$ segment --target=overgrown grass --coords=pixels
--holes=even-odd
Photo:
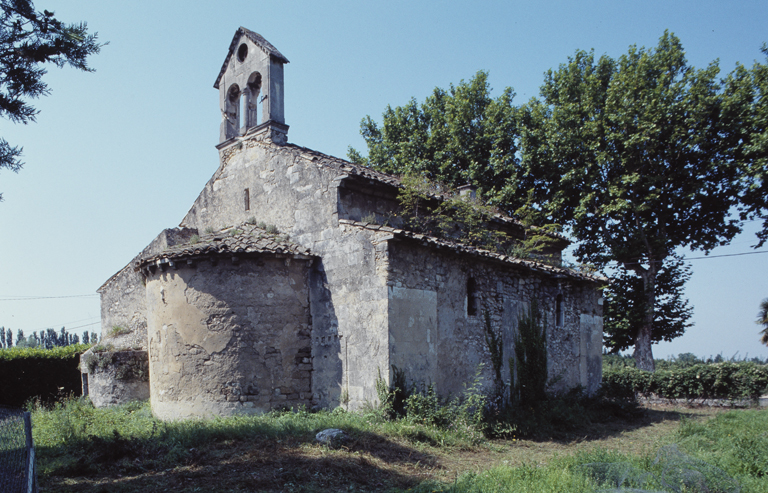
[[[412,443],[443,447],[469,447],[473,445],[463,434],[433,426],[403,421],[385,421],[375,412],[359,414],[347,412],[340,408],[333,411],[309,412],[305,410],[276,412],[260,415],[166,422],[153,418],[148,402],[135,402],[110,408],[94,408],[88,399],[78,398],[58,403],[49,408],[37,406],[32,411],[34,441],[38,450],[38,469],[42,475],[77,475],[111,471],[124,473],[137,470],[136,462],[141,470],[155,470],[173,467],[190,459],[196,448],[206,447],[212,443],[233,440],[297,438],[301,441],[312,442],[316,433],[327,428],[340,428],[354,437],[366,434],[376,434],[402,439]]]
[[[513,436],[537,439],[573,439],[573,432],[582,434],[594,423],[600,423],[615,419],[631,420],[640,416],[642,412],[634,398],[616,398],[600,393],[589,397],[580,387],[563,394],[547,394],[540,400],[532,402],[527,405],[501,406],[496,409],[491,405],[486,412],[486,433],[493,437],[506,437]]]
[[[195,463],[200,454],[217,447],[225,451],[237,443],[269,443],[292,442],[293,450],[309,451],[316,432],[328,428],[341,428],[357,442],[373,436],[386,438],[374,443],[374,447],[402,443],[414,450],[440,450],[447,454],[478,450],[477,443],[459,430],[422,423],[415,419],[385,420],[380,412],[350,413],[339,409],[330,412],[284,411],[261,415],[172,422],[161,422],[152,416],[148,403],[134,403],[106,409],[95,409],[86,399],[71,399],[48,408],[37,407],[32,410],[33,429],[38,455],[38,469],[43,482],[52,476],[72,478],[135,476],[150,478],[155,474]],[[588,492],[618,486],[615,476],[595,473],[618,469],[626,479],[623,486],[667,492],[660,479],[668,468],[660,458],[667,457],[657,449],[625,454],[597,448],[556,457],[543,464],[531,462],[518,467],[495,467],[462,475],[450,484],[422,481],[412,492],[559,492],[563,491]],[[676,433],[661,443],[677,442],[685,464],[703,464],[720,469],[728,480],[736,479],[744,492],[768,492],[768,410],[736,410],[720,414],[707,422],[684,420]],[[361,452],[352,451],[333,453],[328,460],[338,461]],[[332,491],[314,487],[307,489],[300,488],[290,491]],[[686,492],[705,491],[688,486]],[[228,486],[224,491],[237,490]]]
[[[629,455],[598,449],[555,458],[545,466],[525,465],[518,467],[496,467],[480,473],[469,473],[459,477],[453,485],[442,485],[432,482],[423,483],[412,491],[420,493],[433,492],[469,493],[474,492],[564,492],[622,491],[606,488],[620,488],[626,491],[667,491],[701,493],[713,491],[755,493],[768,492],[768,410],[737,410],[724,413],[704,423],[685,420],[674,438],[680,444],[665,447],[652,453]]]
[[[753,409],[727,412],[719,415],[705,423],[700,423],[688,420],[682,422],[679,433],[681,447],[693,455],[720,468],[737,479],[742,484],[742,491],[768,491],[768,409]]]

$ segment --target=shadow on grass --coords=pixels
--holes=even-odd
[[[366,417],[349,413],[278,413],[271,416],[172,422],[160,422],[151,417],[148,405],[139,403],[109,411],[96,409],[78,400],[55,409],[38,413],[38,477],[44,491],[122,492],[187,491],[336,491],[352,489],[356,491],[385,491],[393,488],[408,489],[427,479],[440,479],[447,470],[441,463],[456,453],[484,465],[491,459],[487,450],[457,442],[458,449],[444,448],[439,445],[440,435],[420,426],[371,423]],[[607,410],[603,415],[579,416],[578,407],[562,410],[563,423],[552,422],[568,430],[535,441],[567,442],[603,439],[666,421],[677,421],[695,411],[644,409]],[[342,428],[350,439],[339,449],[330,449],[315,442],[315,433],[326,428]],[[57,446],[45,446],[49,443],[61,443]]]
[[[216,438],[201,446],[187,448],[182,452],[172,449],[158,437],[146,440],[124,439],[116,435],[108,440],[94,437],[74,447],[70,446],[57,450],[40,450],[41,457],[58,458],[59,464],[39,479],[45,491],[117,492],[140,491],[144,492],[157,491],[340,491],[352,488],[356,491],[383,491],[393,488],[411,488],[419,483],[440,465],[433,456],[374,433],[350,431],[347,443],[336,450],[314,443],[314,434],[277,438],[273,436],[254,435],[252,430],[246,430],[246,436],[239,438]]]
[[[563,444],[578,440],[603,440],[667,421],[679,421],[684,417],[693,417],[699,414],[695,410],[667,409],[656,409],[640,406],[629,401],[617,403],[604,402],[602,407],[575,408],[572,403],[558,407],[558,402],[547,401],[539,404],[534,408],[515,412],[506,419],[517,424],[517,429],[507,435],[514,435],[535,442],[555,442]]]

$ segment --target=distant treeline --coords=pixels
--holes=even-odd
[[[656,370],[666,370],[686,368],[694,365],[724,363],[746,363],[746,362],[764,365],[768,364],[768,358],[753,357],[749,359],[748,355],[739,358],[738,353],[730,357],[725,357],[721,354],[709,357],[705,359],[697,357],[694,353],[681,353],[676,356],[671,356],[667,359],[654,359]],[[604,351],[602,360],[603,370],[613,369],[619,367],[636,367],[635,359],[631,355],[613,354]]]
[[[76,334],[70,334],[63,326],[59,332],[51,328],[34,332],[28,336],[25,336],[23,330],[18,329],[16,334],[15,345],[17,347],[42,348],[49,349],[77,344],[90,344],[98,342],[98,335],[95,331],[90,333],[85,330],[82,334],[82,338]],[[4,349],[14,347],[14,341],[13,332],[11,328],[0,327],[0,348]]]

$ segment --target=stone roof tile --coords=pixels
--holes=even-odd
[[[269,233],[251,224],[245,224],[235,227],[230,227],[218,232],[199,236],[199,240],[194,243],[186,243],[175,245],[159,253],[140,257],[134,265],[135,270],[153,263],[160,263],[184,258],[228,254],[257,254],[261,253],[276,254],[307,258],[312,256],[309,250],[289,241],[279,234]]]

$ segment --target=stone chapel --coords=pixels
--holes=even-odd
[[[260,35],[242,27],[236,31],[214,85],[219,92],[221,115],[218,167],[177,228],[163,230],[142,252],[101,286],[102,343],[82,355],[83,389],[97,407],[150,398],[153,413],[163,420],[257,412],[297,406],[355,409],[377,400],[375,385],[378,376],[390,381],[395,366],[413,383],[434,384],[440,395],[457,395],[481,367],[484,385],[492,386],[490,355],[485,338],[485,312],[502,336],[505,362],[512,354],[517,320],[535,296],[546,319],[550,377],[556,377],[556,390],[580,385],[594,393],[601,380],[602,320],[602,279],[532,259],[522,259],[415,232],[385,221],[398,207],[399,178],[289,143],[284,112],[284,67],[289,60]],[[514,219],[497,214],[488,225],[515,238],[523,238],[527,229]],[[568,241],[558,235],[549,257],[559,258]]]

